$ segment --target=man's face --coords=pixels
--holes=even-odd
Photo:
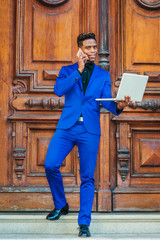
[[[89,57],[89,61],[95,61],[97,54],[97,43],[95,39],[87,39],[83,41],[83,45],[81,47],[82,51]]]

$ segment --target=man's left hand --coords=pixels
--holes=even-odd
[[[125,99],[123,99],[119,102],[117,102],[117,109],[122,110],[122,109],[130,104],[134,104],[134,101],[131,101],[131,100],[130,96],[125,96]]]

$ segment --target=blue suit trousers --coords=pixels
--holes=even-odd
[[[67,202],[65,196],[62,177],[59,168],[61,167],[62,163],[66,157],[70,152],[74,146],[74,144],[78,146],[80,161],[80,174],[81,178],[80,195],[80,209],[78,219],[78,225],[84,224],[89,226],[91,221],[91,214],[94,196],[95,185],[94,174],[96,163],[97,156],[99,145],[100,136],[95,134],[89,133],[84,126],[83,122],[78,122],[69,129],[57,129],[50,142],[47,153],[45,163],[45,169],[48,182],[51,190],[54,203],[56,209],[63,208]]]

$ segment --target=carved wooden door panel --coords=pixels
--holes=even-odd
[[[160,39],[159,31],[160,27],[160,2],[156,0],[151,1],[147,0],[132,0],[122,1],[112,1],[112,10],[114,5],[117,7],[113,11],[117,17],[112,26],[118,26],[115,38],[115,45],[117,50],[116,54],[111,61],[112,72],[115,79],[114,90],[116,90],[121,78],[122,73],[129,72],[148,75],[149,81],[145,93],[143,102],[131,105],[125,109],[124,113],[118,117],[114,117],[113,120],[116,125],[116,140],[117,144],[116,165],[112,166],[117,168],[117,181],[113,186],[113,211],[123,211],[160,210],[160,204],[159,200],[160,196],[160,114],[159,110],[160,106]]]
[[[49,142],[55,131],[64,103],[64,98],[58,98],[53,92],[54,85],[59,71],[62,66],[71,64],[76,62],[76,53],[78,49],[76,42],[77,37],[80,32],[85,32],[92,31],[96,33],[98,43],[99,41],[99,30],[97,27],[99,20],[99,2],[96,0],[30,0],[7,0],[0,6],[1,16],[2,16],[0,30],[3,36],[0,47],[3,55],[0,82],[2,89],[1,102],[3,106],[2,112],[3,118],[1,121],[3,129],[0,139],[1,143],[6,142],[1,153],[0,197],[1,199],[0,210],[48,210],[53,208],[51,193],[47,182],[43,165]],[[61,168],[66,195],[71,210],[79,210],[79,188],[80,184],[78,152],[76,146],[65,160]],[[100,209],[103,209],[107,202],[103,200],[108,198],[110,209],[111,203],[111,192],[106,197],[106,192],[101,190],[106,189],[106,184],[103,183],[107,173],[101,174],[102,166],[98,164],[95,176],[96,180],[96,188],[93,209],[98,211],[98,200]],[[108,127],[105,127],[106,133],[104,140],[100,145],[100,152],[98,158],[104,162],[103,155],[107,156],[106,149],[102,146],[106,144],[109,134]],[[102,126],[108,121],[109,117],[104,113],[101,118]],[[102,185],[98,185],[101,178]]]

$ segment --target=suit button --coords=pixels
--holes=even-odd
[[[84,102],[82,102],[82,105],[84,105]]]
[[[75,83],[78,79],[78,78],[77,76],[76,79],[74,81]]]

